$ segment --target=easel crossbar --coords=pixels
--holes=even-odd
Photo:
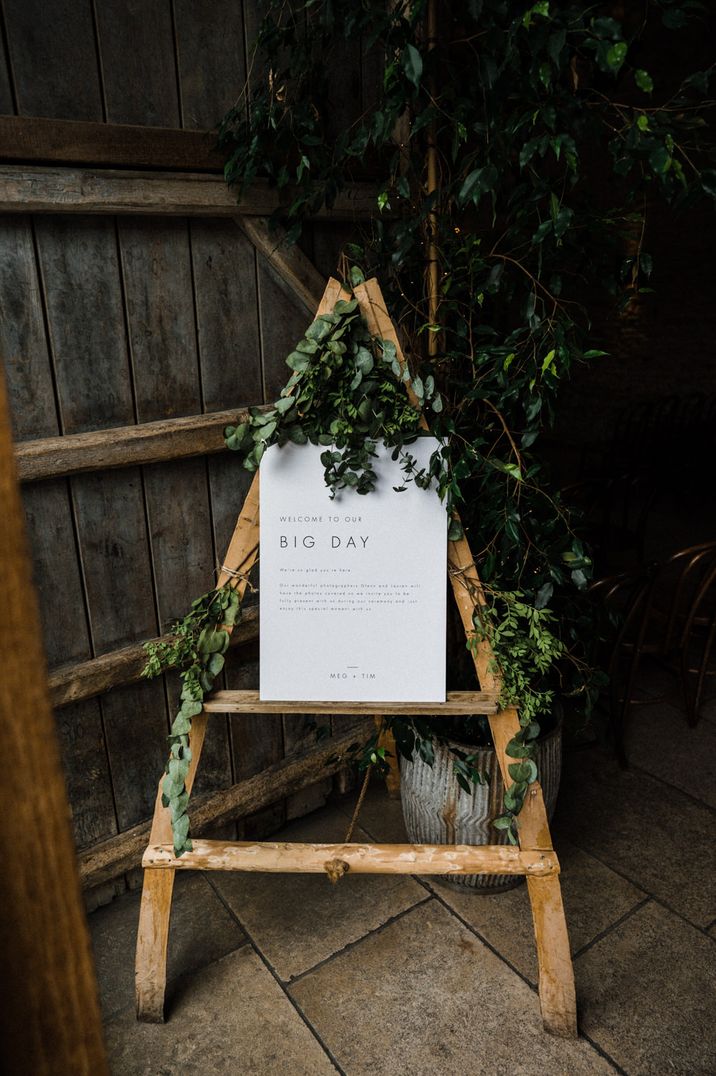
[[[391,702],[385,701],[359,702],[337,701],[268,701],[259,699],[259,692],[254,690],[225,690],[215,692],[204,702],[204,711],[215,713],[283,713],[357,715],[409,715],[446,716],[463,714],[474,715],[489,715],[497,713],[499,708],[499,695],[495,692],[471,691],[448,693],[445,702]]]
[[[555,875],[559,873],[559,861],[554,851],[524,850],[509,846],[428,845],[406,844],[358,844],[258,842],[234,842],[210,840],[193,840],[193,850],[175,858],[172,845],[149,845],[143,859],[143,867],[188,870],[211,870],[289,873],[324,873],[327,862],[339,860],[350,873],[443,875],[450,874],[501,874],[536,876]]]

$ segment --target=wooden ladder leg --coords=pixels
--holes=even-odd
[[[573,966],[559,879],[558,875],[541,877],[528,877],[527,882],[533,920],[539,968],[539,992],[541,1012],[544,1026],[547,1031],[563,1037],[577,1037],[576,999]]]
[[[137,1019],[144,1022],[159,1023],[164,1022],[164,1003],[166,984],[166,966],[171,906],[175,871],[146,868],[144,874],[136,952],[135,981]]]
[[[137,940],[135,966],[136,1018],[142,1022],[160,1023],[164,1021],[164,1007],[168,940],[175,869],[162,870],[148,867],[144,871]],[[150,845],[172,842],[171,818],[169,809],[162,806],[162,776],[159,785],[149,842]],[[191,792],[205,736],[208,715],[203,713],[194,717],[190,740],[192,759],[186,782],[187,791]]]
[[[531,904],[539,970],[539,997],[544,1027],[549,1032],[564,1037],[577,1037],[576,995],[570,946],[561,892],[559,875],[527,877],[528,892]],[[543,794],[539,782],[534,782],[530,787],[518,819],[519,844],[522,850],[552,851],[552,842]],[[506,746],[520,728],[516,710],[506,709],[489,718],[498,760],[506,787],[510,785],[509,765],[513,760],[506,752]]]
[[[390,730],[382,727],[383,719],[381,715],[374,715],[374,721],[379,734],[377,747],[386,749],[387,760],[389,769],[385,776],[386,788],[391,799],[397,799],[400,795],[400,775],[395,738]]]

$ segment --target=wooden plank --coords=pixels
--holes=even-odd
[[[316,718],[311,714],[294,712],[282,714],[282,730],[284,750],[286,756],[304,753],[314,742],[318,733],[330,737],[332,733],[331,719],[329,715]],[[324,778],[286,799],[285,806],[285,818],[287,822],[310,813],[323,807],[332,789],[333,783],[330,778]],[[254,835],[244,834],[245,839],[251,839]],[[260,711],[255,715],[259,719]]]
[[[6,316],[0,318],[0,351],[4,357],[16,436],[29,438],[59,433],[59,423],[50,357],[44,324],[43,303],[31,224],[26,218],[4,219],[0,227],[0,304]],[[24,507],[33,560],[33,578],[40,602],[42,631],[48,658],[54,664],[87,660],[91,652],[68,483],[58,480],[25,490]],[[76,706],[58,724],[68,792],[71,798],[76,842],[81,846],[101,840],[116,832],[110,777],[103,745],[101,714],[97,701]]]
[[[191,803],[192,833],[199,834],[211,825],[224,823],[258,811],[313,783],[318,779],[335,773],[344,766],[349,752],[366,741],[373,732],[372,724],[364,722],[360,728],[354,728],[319,744],[304,755],[280,760],[263,771],[237,783],[230,788],[204,796],[195,793]],[[81,853],[79,857],[80,875],[84,886],[88,888],[109,880],[140,864],[150,832],[150,821],[137,826]]]
[[[243,0],[242,6],[243,10],[245,34],[245,57],[249,95],[254,93],[260,82],[268,77],[268,65],[263,54],[256,50],[257,39],[262,20],[266,13],[262,0]]]
[[[267,701],[260,700],[258,690],[227,690],[214,692],[204,703],[206,712],[221,713],[243,713],[247,712],[292,714],[309,713],[314,715],[335,713],[370,716],[377,713],[387,715],[403,715],[447,716],[473,714],[495,714],[498,708],[498,696],[493,692],[472,691],[448,692],[446,702],[405,702]]]
[[[56,480],[24,491],[27,526],[33,542],[33,575],[41,602],[43,635],[48,656],[56,664],[60,662],[82,663],[90,657],[91,650],[79,562],[67,482]],[[71,801],[76,842],[80,848],[97,842],[116,832],[116,823],[111,782],[104,743],[101,711],[97,699],[82,701],[78,699],[57,718],[67,789]]]
[[[50,5],[41,0],[2,0],[19,113],[27,115],[99,121],[103,119],[91,0],[54,0]]]
[[[82,121],[73,119],[0,115],[0,160],[7,162],[15,161],[118,168],[151,169],[196,173],[201,172],[223,173],[224,157],[216,147],[217,133],[208,130],[184,131],[175,127],[150,127],[127,124]]]
[[[231,221],[214,220],[210,221],[192,221],[190,229],[192,257],[195,286],[198,342],[201,365],[202,387],[205,408],[211,411],[258,402],[262,399],[259,359],[255,254],[252,245]],[[236,503],[234,518],[238,515],[241,500]]]
[[[94,650],[97,655],[121,647],[137,639],[156,634],[156,610],[148,543],[144,498],[140,473],[137,469],[119,473],[114,471],[101,476],[83,475],[72,480]],[[101,698],[107,756],[109,760],[119,829],[130,827],[146,816],[152,805],[154,777],[164,766],[169,715],[162,681],[143,681],[113,690]]]
[[[183,127],[193,129],[215,128],[228,110],[233,105],[246,77],[244,50],[243,5],[231,0],[174,0],[174,13],[176,36],[176,52]]]
[[[5,366],[14,438],[42,438],[57,433],[59,429],[52,374],[43,319],[42,300],[36,262],[31,218],[19,216],[3,218],[0,224],[0,292],[3,315],[0,319],[0,350]]]
[[[170,416],[186,416],[195,423],[203,402],[199,374],[188,227],[185,221],[121,219],[118,228],[136,415],[139,423],[160,423]],[[187,610],[194,596],[205,591],[215,567],[205,462],[201,460],[187,460],[145,468],[144,482],[159,622],[164,630]],[[222,437],[225,422],[213,428],[217,441]]]
[[[231,221],[191,221],[191,235],[197,323],[204,400],[207,407],[224,406],[228,403],[245,404],[262,398],[261,390],[256,293],[255,254],[251,244]],[[243,502],[253,480],[232,452],[224,457],[208,460],[216,561],[221,564]],[[272,729],[251,730],[255,735],[242,743],[243,766],[237,766],[237,741],[240,731],[221,718],[219,723],[228,733],[231,746],[232,772],[234,780],[253,771],[249,762],[253,750],[261,763],[274,761],[278,757]],[[237,664],[253,660],[249,654],[229,661],[222,678],[224,683],[231,683],[232,671]],[[198,788],[216,788],[202,771]]]
[[[257,257],[263,376],[263,397],[268,402],[276,399],[291,373],[285,363],[286,357],[295,347],[315,315],[315,305],[308,319],[304,303],[297,302],[293,290],[289,288],[282,274],[278,272],[272,261],[259,252]],[[281,310],[281,317],[276,316],[276,310]]]
[[[13,90],[10,74],[5,37],[4,33],[0,42],[0,114],[12,114],[15,110],[15,106]]]
[[[81,902],[65,788],[47,691],[44,659],[23,524],[23,513],[13,467],[10,426],[4,380],[0,377],[0,500],[3,512],[3,554],[0,558],[0,589],[3,595],[3,629],[0,638],[2,736],[5,765],[0,790],[0,810],[4,821],[0,833],[0,855],[12,867],[3,873],[3,911],[0,921],[0,979],[4,987],[0,1018],[0,1067],[5,1072],[29,1072],[42,1076],[61,1072],[105,1075],[108,1071],[103,1043],[98,996],[89,938]]]
[[[135,422],[130,374],[127,358],[123,312],[114,223],[108,220],[58,218],[42,219],[36,223],[38,246],[63,433],[72,433],[127,424]]]
[[[137,418],[138,423],[156,422],[181,416],[197,417],[203,409],[198,366],[196,328],[193,305],[193,278],[187,221],[182,219],[128,217],[118,220],[118,234]]]
[[[50,671],[49,684],[52,703],[55,708],[61,708],[75,702],[99,695],[113,688],[139,681],[146,662],[145,643],[139,642],[85,661],[68,663]],[[258,635],[258,605],[244,608],[241,622],[235,629],[230,641],[230,648],[256,641]],[[168,634],[151,641],[169,641],[172,636]]]
[[[38,228],[39,249],[63,428],[67,433],[82,432],[101,424],[109,426],[134,422],[135,414],[131,373],[129,366],[116,233],[109,221],[85,220],[63,221],[44,220]],[[93,650],[96,655],[157,634],[157,619],[149,554],[142,473],[135,467],[124,471],[77,475],[71,480]],[[168,716],[162,683],[135,684],[109,694],[100,702],[115,799],[114,807],[120,829],[134,824],[147,815],[153,799],[154,774],[164,765]]]
[[[15,454],[19,477],[26,483],[74,474],[153,463],[221,452],[225,449],[223,430],[226,425],[242,421],[247,414],[245,409],[234,408],[229,410],[156,421],[24,442],[16,445]]]
[[[152,214],[234,217],[238,214],[267,217],[278,207],[279,201],[275,189],[270,188],[267,182],[256,180],[244,197],[238,198],[236,191],[228,188],[222,176],[196,173],[145,172],[0,164],[0,212],[15,213]],[[372,184],[354,183],[339,194],[333,207],[322,209],[316,216],[327,220],[365,220],[373,217],[376,207],[376,189]]]
[[[137,418],[140,422],[157,420],[170,413],[196,413],[203,405],[198,362],[191,254],[187,221],[129,219],[119,220],[118,227]],[[188,460],[145,467],[143,475],[155,595],[160,627],[167,631],[172,621],[183,616],[195,596],[207,590],[215,576],[216,562],[205,460]],[[225,786],[231,779],[227,723],[218,722],[211,727],[204,749],[203,780],[211,787]],[[178,685],[172,682],[168,694],[170,715],[177,709]]]
[[[236,782],[251,780],[256,776],[270,771],[282,762],[285,753],[282,720],[280,715],[262,716],[249,711],[229,719],[234,774]],[[227,662],[226,682],[233,687],[257,689],[259,672],[257,649],[253,646],[246,655],[236,655]],[[249,820],[254,832],[262,835],[281,826],[285,820],[285,804],[283,797],[256,806],[260,815]],[[240,833],[244,833],[247,820],[243,818]]]
[[[108,839],[117,832],[117,826],[111,778],[107,757],[101,706],[97,698],[70,704],[56,715],[56,729],[59,737],[67,792],[70,802],[76,846],[81,849]]]
[[[171,5],[167,2],[129,3],[124,0],[94,0],[107,122],[112,123],[126,123],[170,127],[179,125],[179,110],[174,52]]]
[[[237,218],[238,224],[257,250],[261,252],[281,279],[289,286],[293,300],[297,300],[308,311],[312,320],[326,285],[326,277],[319,272],[297,245],[288,247],[283,243],[281,233],[272,233],[265,219],[247,216]]]
[[[256,256],[251,244],[232,221],[195,221],[190,226],[195,291],[195,302],[204,404],[208,408],[244,405],[262,399],[256,289]],[[221,565],[252,479],[233,452],[210,460],[208,464],[216,556]],[[276,743],[274,725],[267,725],[262,729],[229,725],[224,718],[218,722],[228,731],[234,781],[281,757],[282,743]],[[224,684],[241,683],[253,666],[252,655],[230,656],[222,678]],[[198,784],[199,791],[216,787],[202,769]]]
[[[524,875],[540,877],[560,873],[557,858],[553,852],[523,851],[515,847],[500,845],[471,846],[467,845],[365,844],[318,844],[271,842],[229,842],[198,839],[193,842],[193,850],[175,858],[172,844],[150,844],[143,858],[143,866],[151,868],[285,873],[325,873],[327,862],[337,860],[346,865],[343,873],[360,874],[411,874],[428,875],[497,874]]]
[[[234,224],[222,221],[191,221],[191,231],[198,335],[205,406],[209,409],[234,403],[239,415],[245,406],[263,398],[262,386],[256,284],[256,255],[250,243]],[[221,560],[230,542],[241,508],[252,482],[252,476],[244,470],[234,452],[208,459],[215,544],[217,559]]]
[[[31,225],[24,217],[13,220],[3,220],[0,226],[0,302],[4,315],[0,320],[0,352],[3,356],[16,437],[29,438],[57,434],[59,427],[51,364],[45,330],[41,296]],[[51,662],[68,661],[89,655],[87,627],[82,603],[75,600],[81,586],[66,482],[49,483],[40,491],[27,492],[25,497],[27,519],[34,562],[35,584],[40,589],[43,627]],[[48,518],[52,520],[52,528],[47,527]]]

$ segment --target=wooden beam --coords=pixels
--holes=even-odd
[[[266,181],[256,180],[246,194],[239,199],[235,190],[228,188],[222,175],[84,169],[43,166],[9,165],[0,165],[0,212],[13,213],[150,214],[223,217],[250,216],[269,217],[280,205],[278,194]],[[368,220],[377,212],[376,185],[367,183],[355,183],[338,194],[333,207],[323,209],[315,216],[324,220]]]
[[[330,739],[322,741],[320,745],[303,755],[284,759],[256,775],[219,792],[194,797],[190,806],[192,833],[200,833],[210,825],[220,825],[248,815],[336,773],[346,765],[350,749],[367,741],[373,731],[373,723],[365,721]],[[88,888],[110,880],[133,868],[140,866],[152,826],[149,821],[81,852],[78,857],[80,876],[84,887]]]
[[[498,694],[480,691],[458,692],[449,692],[445,702],[393,702],[291,701],[261,701],[257,690],[225,690],[213,693],[205,702],[204,711],[219,713],[309,713],[314,715],[325,714],[371,715],[441,716],[475,714],[489,715],[498,712]]]
[[[142,677],[142,671],[146,664],[145,642],[139,642],[86,661],[71,663],[52,670],[49,677],[50,696],[53,707],[57,709],[72,703],[93,697],[114,688],[139,681]],[[250,606],[243,610],[242,618],[230,638],[230,648],[257,640],[259,619],[258,606]],[[155,642],[168,642],[173,638],[171,633],[149,641]]]
[[[0,379],[0,590],[3,596],[3,622],[0,634],[0,662],[3,670],[0,688],[0,734],[2,738],[3,770],[0,785],[0,856],[4,864],[0,924],[0,981],[4,989],[0,1014],[0,1070],[9,1073],[31,1073],[36,1076],[66,1073],[91,1073],[100,1076],[108,1072],[102,1036],[98,995],[88,932],[81,901],[68,804],[56,730],[49,703],[45,662],[24,526],[24,515],[16,480],[4,377]]]
[[[259,217],[237,217],[238,225],[253,244],[267,259],[273,269],[288,284],[292,291],[313,318],[326,286],[326,280],[319,272],[297,245],[287,246],[283,243],[281,234],[270,231],[267,221]]]
[[[168,170],[223,172],[225,157],[217,148],[217,131],[191,131],[178,129],[68,120],[39,117],[0,116],[0,160],[159,169]]]
[[[229,410],[185,417],[165,419],[153,422],[22,442],[16,445],[15,454],[18,474],[21,481],[28,482],[92,471],[160,462],[219,452],[225,449],[223,430],[225,426],[248,420],[248,411],[242,407]],[[259,405],[264,411],[268,405]]]
[[[195,840],[192,851],[175,858],[172,844],[149,846],[143,858],[143,866],[157,868],[268,872],[321,873],[334,864],[341,873],[382,874],[458,875],[479,873],[541,876],[559,873],[559,866],[555,852],[522,851],[517,847],[495,845],[489,846],[393,844],[312,844],[265,842],[231,842],[211,840]]]

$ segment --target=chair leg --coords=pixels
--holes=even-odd
[[[175,870],[145,868],[138,930],[135,971],[136,1007],[137,1019],[144,1022],[159,1023],[164,1022],[164,1007],[166,980],[167,952],[171,907]]]
[[[695,727],[698,723],[700,719],[699,711],[703,694],[704,684],[708,669],[709,662],[716,634],[716,615],[714,615],[709,626],[708,635],[704,647],[698,669],[693,709],[688,715],[688,722],[691,727]]]
[[[628,709],[628,701],[617,698],[610,698],[609,707],[609,727],[614,751],[621,769],[629,769],[629,763],[624,744],[624,722],[626,713]]]
[[[544,1029],[562,1037],[577,1037],[576,999],[573,966],[559,879],[559,875],[543,877],[527,877],[528,892],[531,904],[539,968],[539,993]]]

